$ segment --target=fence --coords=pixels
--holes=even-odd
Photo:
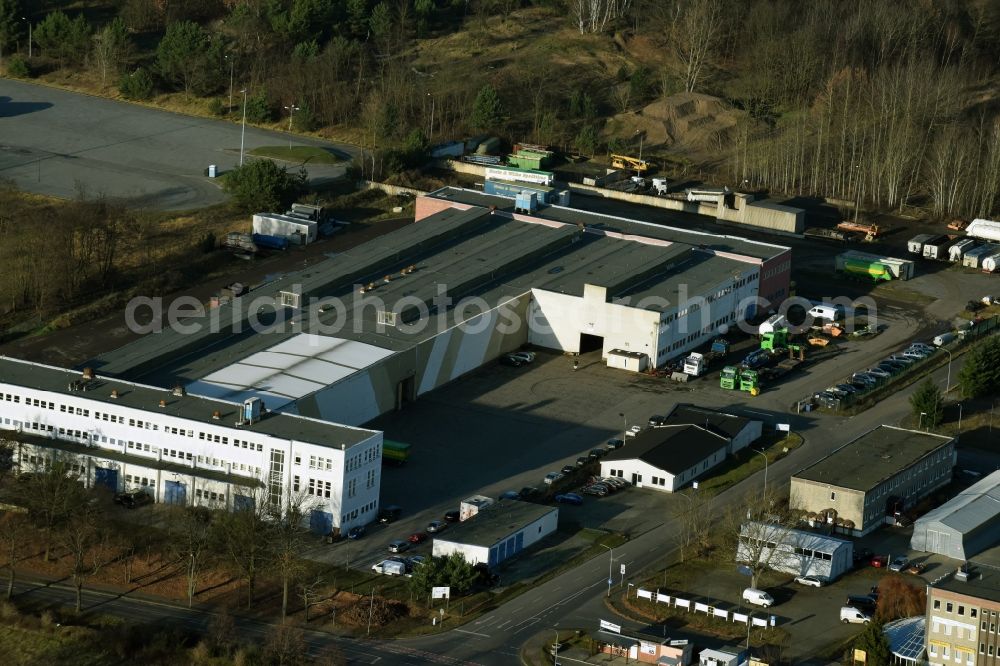
[[[636,592],[637,598],[645,599],[655,604],[663,603],[668,607],[682,608],[689,612],[701,613],[724,621],[759,627],[776,626],[776,617],[772,615],[766,618],[754,617],[748,613],[741,613],[723,608],[707,603],[695,601],[675,596],[655,590],[647,590],[639,587]]]

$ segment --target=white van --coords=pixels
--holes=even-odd
[[[867,625],[871,620],[871,616],[859,609],[851,606],[845,606],[840,609],[840,618],[843,623],[859,623]]]
[[[773,597],[766,592],[755,588],[745,588],[742,594],[742,599],[750,604],[761,606],[766,608],[771,606],[775,603]]]
[[[809,315],[815,318],[832,321],[836,321],[844,317],[844,309],[840,306],[818,305],[811,308],[808,312]]]

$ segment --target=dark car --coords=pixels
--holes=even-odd
[[[378,518],[378,522],[385,524],[391,523],[399,519],[401,512],[401,508],[395,505],[391,505],[383,508],[379,513]]]
[[[348,531],[347,536],[348,539],[355,540],[360,539],[364,535],[366,530],[364,526],[354,526]]]
[[[153,503],[153,497],[143,489],[139,489],[119,494],[115,496],[114,501],[126,508],[130,509],[134,509],[144,505]]]
[[[875,553],[869,548],[862,548],[854,550],[853,557],[855,564],[868,565]]]
[[[519,492],[520,499],[524,500],[528,500],[536,497],[540,494],[538,488],[534,487],[523,487]]]
[[[846,605],[871,613],[874,613],[877,606],[877,601],[870,596],[851,595],[847,597]]]
[[[589,450],[588,457],[592,460],[596,460],[602,457],[607,454],[607,449],[602,449],[597,448]]]
[[[566,493],[557,495],[554,498],[557,503],[564,503],[578,506],[583,504],[583,498],[579,495],[575,493]]]
[[[499,496],[499,500],[517,500],[521,499],[519,492],[515,491],[506,491]]]
[[[521,357],[513,354],[503,354],[499,360],[500,364],[513,367],[520,367],[526,364],[527,361]]]
[[[662,426],[667,420],[666,416],[658,415],[654,415],[649,417],[648,421],[648,425],[653,426]]]
[[[459,522],[460,518],[460,512],[457,510],[452,510],[445,513],[443,517],[445,521],[450,523],[455,522]]]
[[[572,473],[576,469],[574,466],[570,465],[565,465],[561,470],[562,474],[566,475]]]
[[[606,444],[606,448],[610,451],[623,447],[625,442],[621,439],[613,438],[615,439],[609,439]]]
[[[584,466],[590,463],[593,460],[587,456],[582,456],[576,459],[576,466],[580,467]]]

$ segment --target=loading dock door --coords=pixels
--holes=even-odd
[[[95,467],[95,485],[98,487],[104,487],[114,492],[118,492],[118,469]]]
[[[173,505],[186,506],[186,485],[178,481],[168,481],[165,483],[164,498],[165,503]]]
[[[604,337],[585,333],[581,333],[580,338],[579,353],[584,354],[595,351],[603,351],[604,345]]]

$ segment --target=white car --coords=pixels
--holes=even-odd
[[[639,425],[633,425],[630,429],[624,433],[628,437],[633,437],[640,433],[644,429]]]
[[[518,357],[524,359],[525,363],[530,363],[534,361],[536,357],[535,352],[527,351],[517,351],[515,352],[511,352],[509,355]]]
[[[563,474],[559,472],[553,472],[546,474],[543,480],[546,484],[550,485],[559,480],[563,478]]]
[[[931,354],[935,351],[934,347],[925,343],[915,342],[910,345],[909,348],[910,349],[921,351]]]
[[[794,581],[799,584],[806,586],[818,587],[822,587],[824,583],[822,579],[818,577],[809,575],[795,577]]]
[[[840,609],[840,619],[844,624],[853,623],[869,624],[871,620],[871,616],[863,611],[851,606],[845,606]]]

